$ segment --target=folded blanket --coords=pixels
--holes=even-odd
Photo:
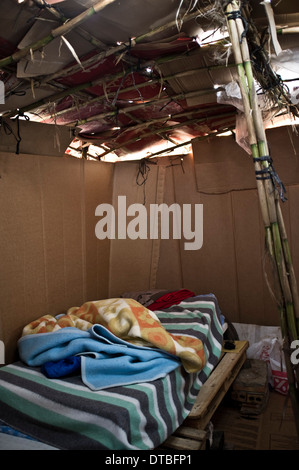
[[[58,317],[44,316],[32,322],[23,329],[22,337],[31,336],[38,336],[37,333],[59,332],[62,328],[71,327],[85,332],[96,331],[92,327],[95,325],[102,325],[115,336],[131,344],[146,347],[156,348],[179,358],[187,372],[193,373],[200,370],[204,367],[206,359],[202,341],[192,337],[181,335],[177,337],[168,332],[162,325],[156,314],[132,299],[115,298],[84,303],[80,308],[74,307],[68,310],[67,314]]]
[[[157,349],[133,345],[115,336],[102,325],[96,324],[86,332],[75,328],[65,328],[54,332],[41,335],[29,335],[21,337],[18,344],[20,357],[28,366],[41,366],[52,361],[59,361],[79,353],[81,360],[81,379],[91,390],[99,390],[111,387],[152,381],[165,376],[180,365],[179,358]]]
[[[184,421],[192,407],[200,389],[218,362],[220,356],[223,335],[219,318],[221,314],[216,297],[209,295],[184,300],[180,305],[155,313],[165,329],[177,338],[183,336],[194,339],[199,338],[203,343],[207,362],[200,372],[189,375],[181,365],[162,378],[151,382],[146,382],[94,391],[88,388],[77,374],[69,377],[49,380],[40,372],[39,367],[30,367],[21,362],[0,368],[0,420],[26,434],[63,450],[147,450],[158,448]],[[41,340],[41,346],[45,346],[42,338],[55,337],[74,329],[78,334],[83,333],[77,328],[59,328],[58,333],[30,334],[19,341],[26,343],[29,339]],[[80,355],[82,361],[93,357]],[[118,358],[110,360],[118,366]]]
[[[151,303],[148,307],[151,311],[161,310],[172,306],[173,305],[177,305],[184,300],[191,297],[194,297],[195,295],[193,292],[186,289],[179,289],[181,290],[165,293],[166,294],[160,296],[155,302]]]

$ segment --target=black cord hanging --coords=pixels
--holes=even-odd
[[[17,134],[16,141],[17,139],[16,150],[16,154],[19,154],[20,143],[21,143],[22,138],[20,134],[20,118],[22,118],[28,121],[30,120],[29,116],[24,114],[23,112],[18,109],[17,112],[18,110],[17,116],[12,120],[16,120],[17,124]]]
[[[266,167],[262,169],[255,172],[256,174],[256,179],[259,180],[264,180],[271,179],[274,186],[278,186],[279,190],[280,198],[282,202],[286,202],[287,198],[285,197],[286,189],[283,183],[280,179],[273,165],[273,161],[269,155],[266,155],[266,156],[254,158],[255,163],[256,162],[268,162],[268,167]]]
[[[143,205],[145,205],[146,200],[145,189],[145,185],[149,175],[150,168],[146,160],[144,159],[139,162],[138,170],[136,178],[136,184],[139,186],[143,186],[144,192],[144,200]]]

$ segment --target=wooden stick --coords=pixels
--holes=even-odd
[[[108,117],[115,116],[119,114],[124,114],[134,111],[149,107],[153,105],[160,104],[173,100],[175,101],[180,100],[202,96],[222,90],[221,86],[218,90],[213,88],[193,92],[185,93],[180,93],[173,96],[169,96],[161,98],[159,97],[151,100],[144,103],[126,107],[127,108],[121,108],[111,111],[98,114],[79,121],[75,121],[67,124],[73,128],[75,126],[79,126],[88,122],[99,120]]]
[[[150,82],[145,82],[137,83],[128,87],[122,88],[119,93],[127,93],[131,91],[141,90],[143,87],[149,86],[153,83],[159,83],[162,79],[159,77],[152,77]],[[202,67],[202,68],[189,70],[166,76],[162,78],[163,82],[167,82],[169,80],[177,79],[192,75],[200,70],[210,70],[210,67]],[[112,91],[105,94],[97,96],[91,99],[84,103],[84,106],[89,106],[94,103],[114,97],[116,92]],[[102,77],[96,82],[98,85],[102,83],[107,83],[108,79],[112,81],[117,79],[124,75],[125,71],[120,74],[111,75],[107,75]],[[56,112],[54,116],[59,117],[63,115],[76,110],[77,106],[75,105],[68,108]],[[32,110],[38,107],[34,102],[30,105]],[[52,100],[50,95],[48,103],[45,103],[45,106]],[[14,113],[10,113],[10,115],[16,115],[16,110]],[[219,66],[219,70],[220,69],[227,66]],[[21,112],[25,112],[22,108]],[[70,90],[70,94],[72,94],[71,89]],[[28,106],[27,111],[29,111]]]
[[[193,124],[197,124],[208,121],[209,118],[205,117],[200,118],[194,118],[171,126],[163,127],[159,129],[151,130],[141,135],[143,139],[152,135],[159,134],[164,139],[164,133],[168,132],[187,125]],[[236,113],[231,111],[230,113],[219,115],[213,117],[214,120],[220,120],[229,116],[235,117]],[[120,148],[122,148],[123,144],[116,144],[110,149],[104,152],[101,156],[102,157]],[[145,125],[149,126],[154,123],[150,121],[147,123],[143,123],[143,122],[138,125],[132,127],[128,127],[128,131],[139,128],[145,127]],[[133,143],[141,139],[139,134],[126,142],[126,145]],[[121,133],[116,139],[122,136]],[[177,145],[174,141],[173,144]],[[161,119],[158,120],[161,121]]]
[[[264,183],[269,219],[264,221],[266,229],[266,239],[271,260],[275,262],[280,282],[279,298],[283,301],[279,308],[282,333],[285,347],[285,359],[293,410],[298,434],[299,436],[299,408],[298,379],[295,375],[290,359],[290,344],[292,340],[298,338],[298,332],[294,307],[293,294],[298,294],[296,280],[292,277],[294,284],[292,291],[289,283],[287,267],[292,265],[289,248],[281,212],[277,211],[278,207],[274,185],[271,180],[266,179]],[[244,26],[240,14],[240,0],[232,0],[224,7],[227,18],[231,39],[240,77],[241,88],[246,102],[248,98],[250,105],[250,114],[245,106],[245,113],[249,131],[254,133],[252,140],[253,157],[256,158],[254,152],[262,159],[266,157],[262,164],[267,170],[269,166],[269,151],[260,109],[258,107],[247,41],[244,36]],[[280,238],[283,231],[283,239]]]
[[[192,142],[197,141],[203,141],[220,134],[223,132],[223,129],[219,129],[218,131],[212,133],[205,136],[199,136],[192,139],[193,140],[186,141],[182,143],[174,145],[173,146],[163,150],[155,152],[145,158],[150,159],[156,156],[160,156],[164,153],[166,157],[168,153],[169,153],[178,148],[192,144]],[[235,126],[233,126],[229,128],[225,127],[225,130],[233,130]],[[109,153],[113,152],[113,150],[111,150],[107,153]],[[103,157],[99,154],[99,158]]]
[[[283,219],[280,211],[280,225],[279,222],[278,210],[279,204],[276,195],[276,191],[270,178],[264,181],[266,189],[271,226],[275,245],[274,245],[277,258],[277,266],[280,273],[280,278],[283,285],[283,290],[288,308],[290,329],[293,339],[297,338],[295,322],[293,314],[299,319],[299,310],[296,310],[299,306],[299,299],[294,300],[291,291],[290,280],[293,284],[293,293],[298,297],[298,292],[295,277],[289,278],[288,271],[292,269],[292,263],[290,251],[285,248],[288,244],[285,229],[283,232],[284,240],[281,239],[280,226],[283,231]],[[253,121],[255,125],[259,148],[259,152],[261,157],[269,156],[269,151],[263,122],[260,110],[258,107],[256,91],[254,85],[253,75],[247,41],[242,41],[241,44],[242,55],[248,83],[249,92],[251,99],[252,113]],[[237,17],[236,22],[240,38],[244,30],[244,26],[241,19]],[[265,160],[261,166],[268,168],[270,164]],[[284,258],[287,253],[288,259]],[[284,243],[285,249],[282,248]],[[295,312],[291,313],[294,308]],[[289,270],[287,268],[288,264]]]
[[[77,26],[77,33],[83,38],[94,46],[103,50],[105,50],[109,47],[101,41],[90,33],[79,26],[78,28]],[[62,14],[55,8],[49,4],[48,3],[44,3],[43,0],[33,0],[34,2],[39,8],[44,9],[52,14],[56,18],[63,23],[64,23],[71,20],[71,19],[66,17]]]
[[[24,57],[31,51],[34,51],[41,48],[45,46],[49,43],[56,38],[66,34],[89,19],[92,16],[96,14],[110,4],[114,3],[117,0],[101,0],[94,5],[83,12],[74,18],[62,25],[52,30],[48,35],[41,39],[31,44],[9,56],[0,60],[0,69],[12,63],[17,62]]]
[[[299,311],[299,297],[297,283],[294,268],[292,261],[291,253],[288,239],[284,221],[282,214],[281,209],[278,198],[276,198],[276,202],[278,219],[278,223],[282,241],[283,247],[286,263],[287,270],[290,281],[290,285],[294,302],[296,319],[299,319],[298,313]]]
[[[79,15],[61,26],[53,30],[49,35],[19,51],[7,57],[0,60],[0,69],[12,63],[17,62],[28,54],[30,50],[34,51],[43,47],[57,37],[66,34],[70,31],[83,23],[89,18],[103,9],[108,5],[115,2],[117,0],[101,0],[96,4],[89,8]],[[154,29],[126,43],[111,48],[103,52],[101,56],[103,58],[113,54],[126,51],[129,47],[133,47],[137,44],[145,41],[159,33],[176,26],[176,21],[173,21]],[[187,14],[183,21],[188,21],[198,16],[198,11]],[[51,75],[51,79],[59,77],[59,72],[58,75]],[[207,11],[210,7],[206,7]]]
[[[186,141],[182,143],[153,153],[146,158],[150,159],[156,156],[164,154],[166,155],[176,149],[184,146],[192,144],[192,142],[197,141],[203,141],[220,134],[223,132],[223,129],[220,129],[216,132],[212,133],[205,136],[201,136],[193,138],[192,140]],[[224,128],[227,130],[233,130],[234,126],[230,127],[232,128]]]

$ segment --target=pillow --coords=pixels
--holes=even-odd
[[[122,294],[121,295],[122,298],[130,298],[135,300],[141,304],[146,307],[155,301],[160,297],[169,291],[159,289],[155,289],[153,290],[138,291],[126,292]]]

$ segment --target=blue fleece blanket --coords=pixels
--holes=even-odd
[[[20,338],[18,345],[20,357],[28,366],[41,366],[50,361],[59,361],[75,355],[81,355],[81,373],[82,381],[92,390],[99,390],[111,387],[152,381],[165,376],[179,366],[181,362],[179,358],[161,350],[134,345],[117,337],[100,324],[95,324],[87,332],[71,327],[64,328],[55,332],[25,336]]]

